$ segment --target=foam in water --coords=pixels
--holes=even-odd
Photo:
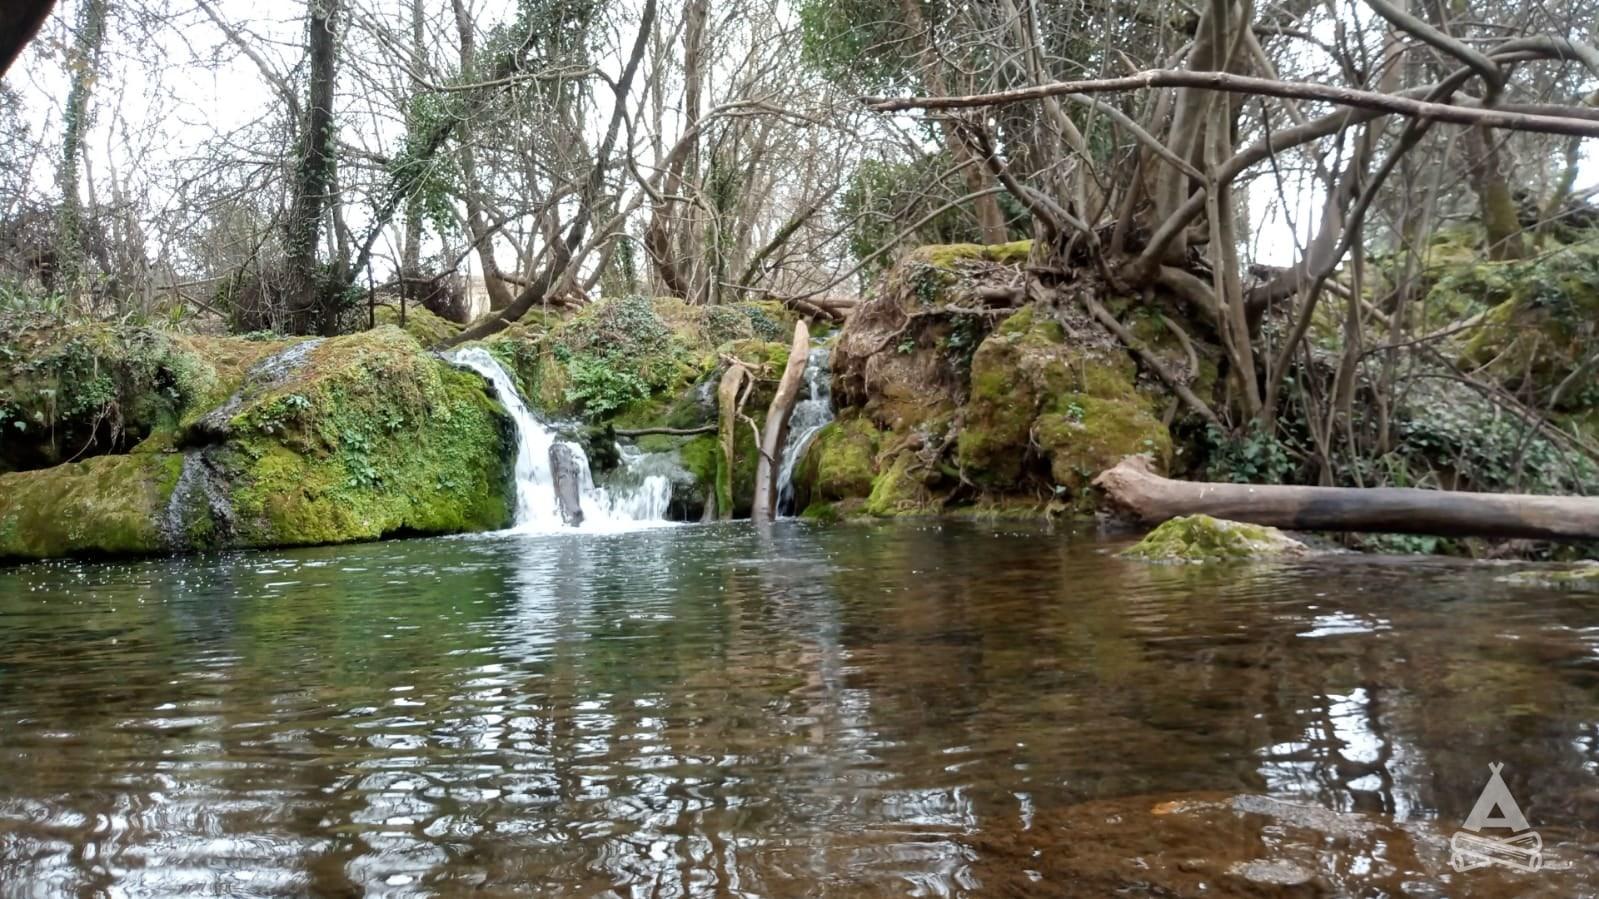
[[[558,434],[532,414],[521,398],[508,372],[490,353],[476,346],[454,351],[447,357],[452,363],[482,374],[490,383],[515,424],[517,436],[516,460],[514,473],[516,489],[515,531],[569,530],[560,516],[550,461],[550,448],[558,442]],[[659,475],[644,475],[633,485],[609,490],[595,485],[586,455],[579,445],[568,442],[579,468],[580,503],[584,516],[580,530],[621,530],[665,523],[671,495],[670,479]],[[622,452],[624,465],[637,456]]]
[[[794,515],[792,479],[795,468],[813,438],[827,424],[833,420],[830,390],[830,347],[822,346],[812,349],[808,355],[804,375],[808,390],[808,397],[795,404],[790,421],[789,435],[782,458],[777,481],[779,514]]]

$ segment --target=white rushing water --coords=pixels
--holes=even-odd
[[[780,465],[777,482],[778,507],[780,514],[789,515],[794,514],[792,479],[795,468],[815,435],[833,419],[830,389],[830,346],[818,346],[809,352],[804,373],[808,394],[806,398],[796,403],[790,420],[789,435]]]
[[[479,347],[458,349],[446,357],[452,363],[477,372],[487,378],[515,424],[517,435],[516,462],[514,472],[516,491],[515,529],[523,531],[566,530],[557,501],[549,451],[559,440],[556,432],[533,415],[521,398],[509,373],[491,354]],[[584,515],[581,530],[619,530],[666,523],[672,485],[667,477],[651,473],[635,479],[637,484],[609,489],[595,485],[584,450],[575,443],[564,442],[572,451],[579,468],[580,502]],[[634,457],[624,452],[622,456],[624,466]]]

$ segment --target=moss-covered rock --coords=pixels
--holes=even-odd
[[[511,519],[510,424],[478,375],[449,366],[397,328],[385,327],[355,335],[293,344],[255,363],[226,401],[127,454],[6,476],[0,506],[0,557],[34,558],[69,554],[144,552],[199,548],[297,545],[367,540],[395,534],[460,532],[504,527]]]
[[[937,496],[929,489],[928,480],[938,481],[936,472],[929,478],[929,472],[915,453],[903,450],[886,461],[879,475],[874,479],[871,492],[866,501],[863,510],[867,515],[882,517],[936,513],[941,504]]]
[[[1153,562],[1195,563],[1252,560],[1302,555],[1308,551],[1305,545],[1272,528],[1216,518],[1202,514],[1174,518],[1161,524],[1137,543],[1120,554],[1124,558]]]
[[[795,470],[796,503],[804,508],[815,502],[830,502],[870,496],[877,472],[876,461],[881,433],[871,422],[862,416],[850,414],[829,423],[816,433]]]
[[[1092,340],[1068,340],[1060,323],[1031,308],[1009,317],[979,348],[972,362],[970,396],[965,406],[955,456],[966,480],[989,490],[1006,490],[1021,484],[1033,459],[1045,460],[1053,484],[1077,497],[1100,471],[1127,455],[1146,451],[1164,465],[1171,453],[1171,437],[1136,386],[1137,367],[1126,353]]]
[[[969,244],[921,247],[905,255],[886,275],[880,287],[863,301],[843,328],[833,353],[833,394],[842,407],[860,407],[878,426],[901,433],[949,415],[964,401],[971,357],[992,327],[993,316],[959,311],[971,308],[970,290],[1000,274],[1009,280],[1028,256],[1032,242],[988,246]]]
[[[1567,246],[1537,259],[1505,263],[1480,263],[1459,269],[1433,290],[1475,291],[1494,304],[1473,330],[1461,354],[1462,364],[1488,374],[1504,386],[1565,413],[1599,406],[1599,377],[1590,371],[1585,378],[1578,367],[1588,363],[1591,349],[1599,337],[1599,247]]]
[[[176,428],[182,420],[208,408],[228,395],[250,365],[287,345],[286,341],[185,335],[148,327],[95,322],[67,324],[48,318],[0,318],[0,471],[35,469],[109,453],[122,453],[154,434]]]
[[[397,307],[386,305],[377,307],[374,316],[378,326],[391,325],[398,326],[413,337],[424,347],[436,347],[459,334],[463,326],[440,316],[423,306],[416,304],[408,304],[404,314],[404,321],[402,325],[400,312]]]
[[[1522,586],[1540,587],[1549,589],[1599,593],[1599,562],[1587,562],[1567,567],[1546,567],[1515,572],[1500,579],[1505,582]]]
[[[164,529],[166,507],[181,475],[183,456],[156,452],[137,452],[125,455],[109,455],[41,470],[0,475],[0,558],[47,558],[86,553],[136,553],[158,551],[169,547]]]

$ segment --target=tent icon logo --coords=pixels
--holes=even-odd
[[[1463,872],[1494,865],[1525,872],[1537,872],[1543,865],[1542,841],[1538,833],[1531,830],[1516,801],[1501,777],[1502,763],[1489,764],[1491,776],[1464,824],[1464,829],[1455,833],[1451,841],[1450,865],[1457,871]],[[1509,832],[1503,836],[1483,834],[1484,830],[1503,830]]]

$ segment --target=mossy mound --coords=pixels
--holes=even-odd
[[[1018,266],[1027,259],[1032,242],[988,246],[969,244],[924,247],[911,251],[890,270],[875,293],[865,298],[846,324],[832,356],[833,392],[840,406],[861,408],[878,426],[904,432],[949,414],[963,401],[971,358],[998,318],[989,312],[967,312],[983,305],[971,299],[974,291],[997,282],[1014,280]]]
[[[1290,538],[1277,529],[1216,518],[1201,514],[1174,518],[1161,524],[1136,544],[1119,554],[1124,558],[1151,562],[1190,563],[1255,560],[1302,555],[1308,551],[1304,544]]]
[[[1032,304],[1006,309],[1030,246],[1026,242],[994,247],[926,247],[911,253],[887,275],[883,288],[848,320],[834,352],[833,397],[840,408],[839,421],[821,433],[796,472],[796,494],[839,514],[899,515],[956,512],[966,508],[1030,513],[1091,512],[1090,483],[1098,473],[1128,455],[1146,453],[1165,467],[1175,451],[1160,410],[1172,401],[1165,389],[1143,376],[1128,350],[1079,308],[1056,308]],[[1200,392],[1213,389],[1218,379],[1214,359],[1180,337],[1161,311],[1121,301],[1119,311],[1143,344]]]
[[[662,406],[678,402],[684,390],[700,382],[721,365],[719,350],[733,341],[781,342],[792,327],[792,319],[774,303],[751,303],[717,307],[692,306],[676,299],[630,297],[597,301],[535,337],[537,361],[531,365],[524,359],[514,359],[527,384],[533,405],[553,417],[578,417],[592,423],[656,421],[663,413]],[[490,347],[498,355],[509,352],[505,340]]]
[[[967,480],[987,489],[1004,490],[1023,481],[1033,460],[1047,461],[1052,484],[1077,497],[1095,476],[1126,455],[1149,452],[1162,466],[1170,459],[1171,438],[1136,385],[1137,368],[1128,355],[1098,338],[1068,340],[1061,323],[1029,307],[1008,318],[978,350],[972,361],[970,397],[963,410],[955,457]]]
[[[37,469],[105,454],[124,452],[154,434],[176,428],[183,419],[225,398],[251,364],[287,345],[286,341],[180,335],[154,328],[94,322],[68,324],[45,318],[8,318],[0,321],[0,471]]]
[[[387,327],[344,337],[295,343],[256,362],[226,400],[127,453],[38,471],[5,475],[0,510],[0,557],[34,558],[63,555],[352,542],[399,534],[451,533],[504,527],[511,520],[510,425],[479,376],[447,365],[397,328]]]
[[[425,347],[437,347],[459,334],[463,326],[440,316],[419,304],[407,304],[402,325],[400,309],[387,305],[377,307],[374,316],[377,326],[392,325],[400,327]]]
[[[1599,406],[1599,374],[1582,370],[1599,335],[1599,246],[1565,246],[1537,259],[1504,263],[1480,263],[1460,269],[1433,290],[1448,288],[1481,296],[1492,305],[1461,351],[1461,364],[1491,376],[1497,382],[1542,406],[1568,413]]]
[[[163,529],[164,511],[181,475],[184,458],[177,454],[141,451],[124,455],[104,456],[36,471],[0,475],[0,558],[49,558],[88,553],[144,553],[170,548]]]
[[[796,504],[804,509],[814,502],[830,503],[870,495],[877,472],[876,459],[882,434],[868,419],[856,414],[848,414],[829,423],[816,433],[795,470]]]

